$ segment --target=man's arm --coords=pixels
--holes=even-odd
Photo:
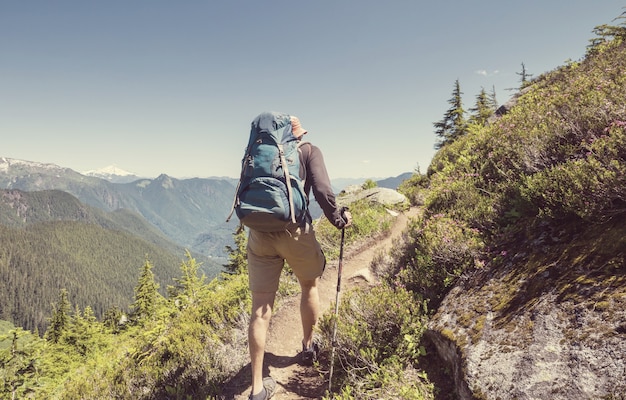
[[[315,198],[322,209],[324,214],[333,225],[340,229],[346,226],[347,222],[343,217],[342,213],[342,209],[337,207],[335,195],[332,188],[321,150],[317,146],[310,145],[310,153],[306,164],[306,185],[311,187]]]

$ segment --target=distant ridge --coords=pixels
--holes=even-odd
[[[407,172],[402,174],[395,177],[392,177],[376,181],[378,186],[385,188],[394,189],[394,190],[398,188],[402,182],[411,177],[415,173],[411,172]]]

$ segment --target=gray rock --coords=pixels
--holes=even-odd
[[[395,190],[387,188],[376,187],[370,189],[358,191],[342,192],[337,199],[337,202],[341,205],[348,205],[358,200],[365,199],[369,200],[370,202],[397,209],[405,209],[409,208],[410,204],[407,197]]]
[[[508,308],[501,310],[493,307],[493,299],[499,285],[514,285],[514,282],[498,281],[503,277],[490,279],[479,289],[456,287],[446,296],[437,313],[430,322],[427,336],[437,348],[439,355],[447,364],[455,381],[455,391],[460,399],[476,398],[509,400],[542,399],[561,400],[580,399],[624,399],[626,392],[626,336],[626,298],[620,294],[620,287],[606,287],[603,294],[615,300],[601,304],[597,310],[593,301],[564,300],[557,294],[549,290],[513,309]],[[523,281],[518,284],[523,289]]]

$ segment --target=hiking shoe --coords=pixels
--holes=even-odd
[[[260,398],[259,400],[268,400],[274,395],[276,388],[276,384],[275,380],[271,377],[265,377],[267,378],[263,378],[263,387],[265,394],[265,396]],[[258,400],[251,394],[250,393],[249,400]],[[261,394],[261,393],[257,395],[257,396]]]
[[[319,345],[314,341],[308,349],[307,349],[303,343],[303,349],[301,353],[301,358],[302,364],[307,366],[311,366],[317,361],[320,349],[319,350]]]

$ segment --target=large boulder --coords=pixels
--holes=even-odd
[[[400,210],[408,209],[410,205],[408,198],[402,194],[395,190],[381,187],[377,187],[364,190],[359,190],[348,188],[339,195],[337,199],[338,204],[346,206],[358,200],[366,199],[372,203],[379,204],[389,208]]]

